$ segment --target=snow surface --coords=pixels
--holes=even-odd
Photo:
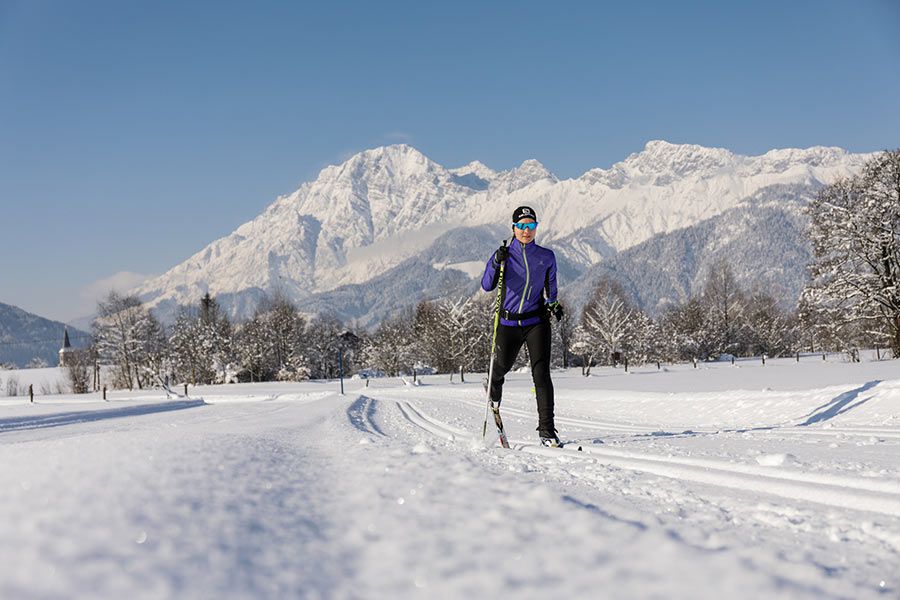
[[[36,394],[40,394],[40,390],[51,390],[54,394],[60,389],[68,389],[69,386],[65,369],[58,367],[44,367],[46,368],[22,369],[6,369],[0,370],[0,397],[6,394],[6,382],[12,379],[18,382],[20,388],[27,389],[28,385],[33,385]]]
[[[514,450],[483,447],[479,437],[484,411],[481,377],[427,376],[412,385],[399,379],[347,380],[343,397],[336,381],[192,387],[188,398],[167,399],[157,391],[116,392],[108,403],[92,397],[4,398],[0,404],[0,512],[2,516],[0,598],[123,597],[482,598],[486,597],[783,598],[883,598],[900,596],[900,382],[897,361],[850,363],[808,357],[714,365],[597,369],[587,379],[577,370],[555,371],[558,425],[565,449],[535,446],[535,407],[528,374],[510,375],[502,409]]]

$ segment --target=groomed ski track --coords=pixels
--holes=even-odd
[[[793,473],[711,460],[681,458],[595,448],[573,441],[567,442],[563,448],[554,449],[519,440],[510,440],[516,450],[553,458],[564,456],[571,459],[595,461],[609,466],[654,474],[675,479],[768,494],[790,499],[799,499],[844,508],[875,512],[900,517],[900,483],[805,473]],[[420,427],[442,438],[467,440],[472,444],[478,444],[478,437],[432,418],[407,402],[398,402],[397,406],[406,418]]]

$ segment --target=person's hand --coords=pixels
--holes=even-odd
[[[557,301],[547,304],[547,309],[550,314],[556,317],[557,323],[562,319],[564,312],[562,305]]]
[[[508,259],[509,255],[509,248],[505,244],[498,248],[498,249],[495,253],[494,257],[494,261],[499,264]]]

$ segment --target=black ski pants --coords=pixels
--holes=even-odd
[[[539,418],[538,430],[554,432],[554,392],[550,374],[551,344],[551,328],[548,320],[542,320],[539,324],[527,326],[512,326],[498,325],[496,354],[490,386],[490,395],[492,400],[499,402],[502,397],[502,388],[506,375],[512,367],[523,344],[527,345],[536,395]]]

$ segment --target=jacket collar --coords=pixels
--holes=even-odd
[[[512,247],[516,249],[521,252],[523,246],[517,239],[513,239]],[[529,249],[533,248],[536,244],[535,240],[533,240],[524,246]]]

